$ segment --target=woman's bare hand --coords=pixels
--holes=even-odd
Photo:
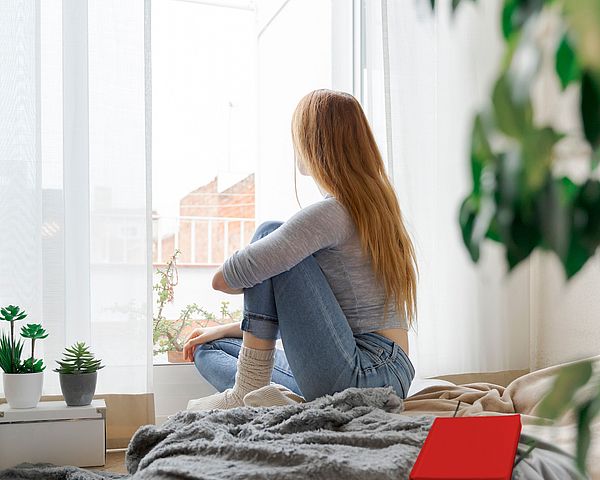
[[[202,344],[222,338],[225,336],[224,329],[220,326],[211,326],[213,327],[195,328],[189,335],[184,345],[183,352],[184,359],[187,361],[193,362],[194,357],[194,353],[196,346]]]

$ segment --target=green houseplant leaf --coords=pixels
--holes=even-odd
[[[513,17],[517,8],[517,0],[510,0],[505,2],[502,11],[502,23],[501,21],[502,32],[505,39],[509,39],[515,29]]]
[[[582,76],[581,85],[581,115],[584,133],[586,138],[594,150],[600,146],[600,84],[589,71],[585,71]]]
[[[0,337],[0,368],[6,373],[12,374],[19,373],[20,365],[20,360],[23,348],[23,344],[20,339],[13,343],[7,335],[3,334]]]
[[[568,409],[572,409],[577,421],[576,455],[575,462],[578,468],[584,474],[586,470],[586,458],[592,439],[590,426],[592,421],[600,414],[600,377],[593,378],[593,369],[591,361],[584,361],[567,365],[560,369],[550,390],[542,400],[537,412],[540,416],[552,419],[556,419],[562,416]],[[589,388],[595,381],[596,385],[591,389]],[[583,400],[577,399],[583,396]]]
[[[37,324],[29,324],[21,328],[21,337],[28,338],[34,340],[40,339],[44,339],[48,337],[48,335],[41,325]]]
[[[586,472],[586,460],[592,438],[591,429],[591,424],[593,420],[600,412],[600,389],[597,388],[594,396],[587,400],[577,409],[578,423],[578,433],[576,447],[576,464],[581,472]]]
[[[39,373],[45,370],[45,366],[41,359],[35,359],[30,357],[26,359],[20,367],[18,373]]]
[[[105,367],[101,363],[101,359],[96,359],[93,353],[90,351],[88,346],[83,342],[78,342],[70,347],[66,347],[61,361],[57,361],[58,367],[53,371],[63,374],[82,374],[93,373]]]
[[[537,413],[544,418],[556,419],[566,411],[572,404],[574,394],[578,389],[589,381],[592,375],[592,367],[591,362],[586,361],[571,364],[564,367],[559,371],[549,394],[545,396],[538,408]]]
[[[2,335],[0,342],[0,367],[7,373],[30,373],[22,369],[24,364],[21,364],[21,356],[23,348],[23,344],[21,340],[15,338],[14,323],[27,317],[27,313],[18,306],[9,305],[0,309],[0,320],[10,322],[10,336]],[[33,344],[34,340],[32,340],[32,360],[33,358]]]
[[[501,22],[502,32],[506,40],[508,40],[514,35],[518,33],[531,17],[539,13],[545,3],[551,2],[553,0],[505,0],[503,5]]]
[[[464,0],[452,0],[451,3],[452,12],[455,12],[456,10],[463,1]],[[432,10],[435,10],[436,6],[436,0],[430,0],[430,5]],[[475,4],[476,0],[470,0]]]
[[[591,169],[594,170],[595,170],[598,165],[599,163],[600,165],[600,148],[598,148],[592,153],[591,164]]]
[[[562,88],[564,89],[572,82],[579,80],[581,73],[576,54],[571,45],[568,34],[564,34],[557,49],[555,59],[555,64],[556,72],[559,78]]]
[[[578,186],[571,209],[569,246],[566,257],[562,260],[568,278],[572,277],[584,266],[588,259],[592,257],[600,244],[600,181],[589,179],[582,186]]]
[[[0,320],[12,322],[21,320],[27,317],[27,313],[18,306],[9,305],[9,306],[0,309]]]
[[[498,127],[505,135],[517,139],[521,138],[527,131],[527,127],[531,122],[532,112],[531,105],[528,99],[523,102],[517,102],[514,98],[508,75],[499,76],[492,94],[492,101],[494,109],[495,120]]]
[[[21,332],[22,337],[31,339],[31,351],[30,358],[22,365],[26,373],[36,373],[44,370],[44,368],[42,360],[35,360],[34,356],[35,352],[35,344],[36,340],[46,339],[49,336],[40,324],[27,324],[26,326],[22,327]]]
[[[220,310],[221,318],[195,303],[187,304],[180,312],[178,318],[173,320],[166,318],[163,312],[166,305],[174,301],[174,290],[178,282],[177,258],[181,251],[176,250],[163,268],[157,269],[158,281],[153,285],[153,289],[156,293],[156,305],[153,316],[153,336],[154,354],[183,350],[184,342],[184,335],[187,329],[193,326],[195,321],[205,325],[210,322],[224,323],[237,320],[241,317],[241,310],[229,311],[228,302],[222,302]]]

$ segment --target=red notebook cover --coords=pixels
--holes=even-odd
[[[511,415],[507,416],[490,416],[443,418],[435,419],[410,475],[410,480],[436,480],[440,479],[451,480],[510,480],[521,429],[520,415]]]

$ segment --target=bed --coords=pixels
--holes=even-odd
[[[526,451],[532,438],[538,439],[538,446],[515,466],[512,479],[541,480],[564,480],[582,478],[573,467],[569,454],[574,444],[573,423],[568,417],[558,426],[540,425],[535,413],[537,404],[557,371],[555,367],[529,374],[519,378],[506,387],[485,383],[455,385],[445,382],[426,386],[403,402],[389,389],[351,389],[310,402],[280,407],[246,407],[225,411],[203,412],[180,412],[161,426],[147,425],[138,430],[129,446],[126,459],[129,476],[86,471],[71,467],[25,466],[0,473],[0,478],[21,479],[35,478],[96,480],[110,478],[153,479],[276,479],[324,478],[329,479],[392,479],[407,478],[435,416],[494,415],[521,413],[524,426],[518,457]],[[595,441],[589,457],[592,478],[600,478],[600,445]],[[597,422],[594,428],[595,438],[600,440],[600,426]]]

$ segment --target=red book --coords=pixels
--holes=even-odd
[[[520,415],[509,415],[507,416],[490,416],[443,418],[435,419],[410,475],[410,480],[511,480],[512,472],[521,429]]]

